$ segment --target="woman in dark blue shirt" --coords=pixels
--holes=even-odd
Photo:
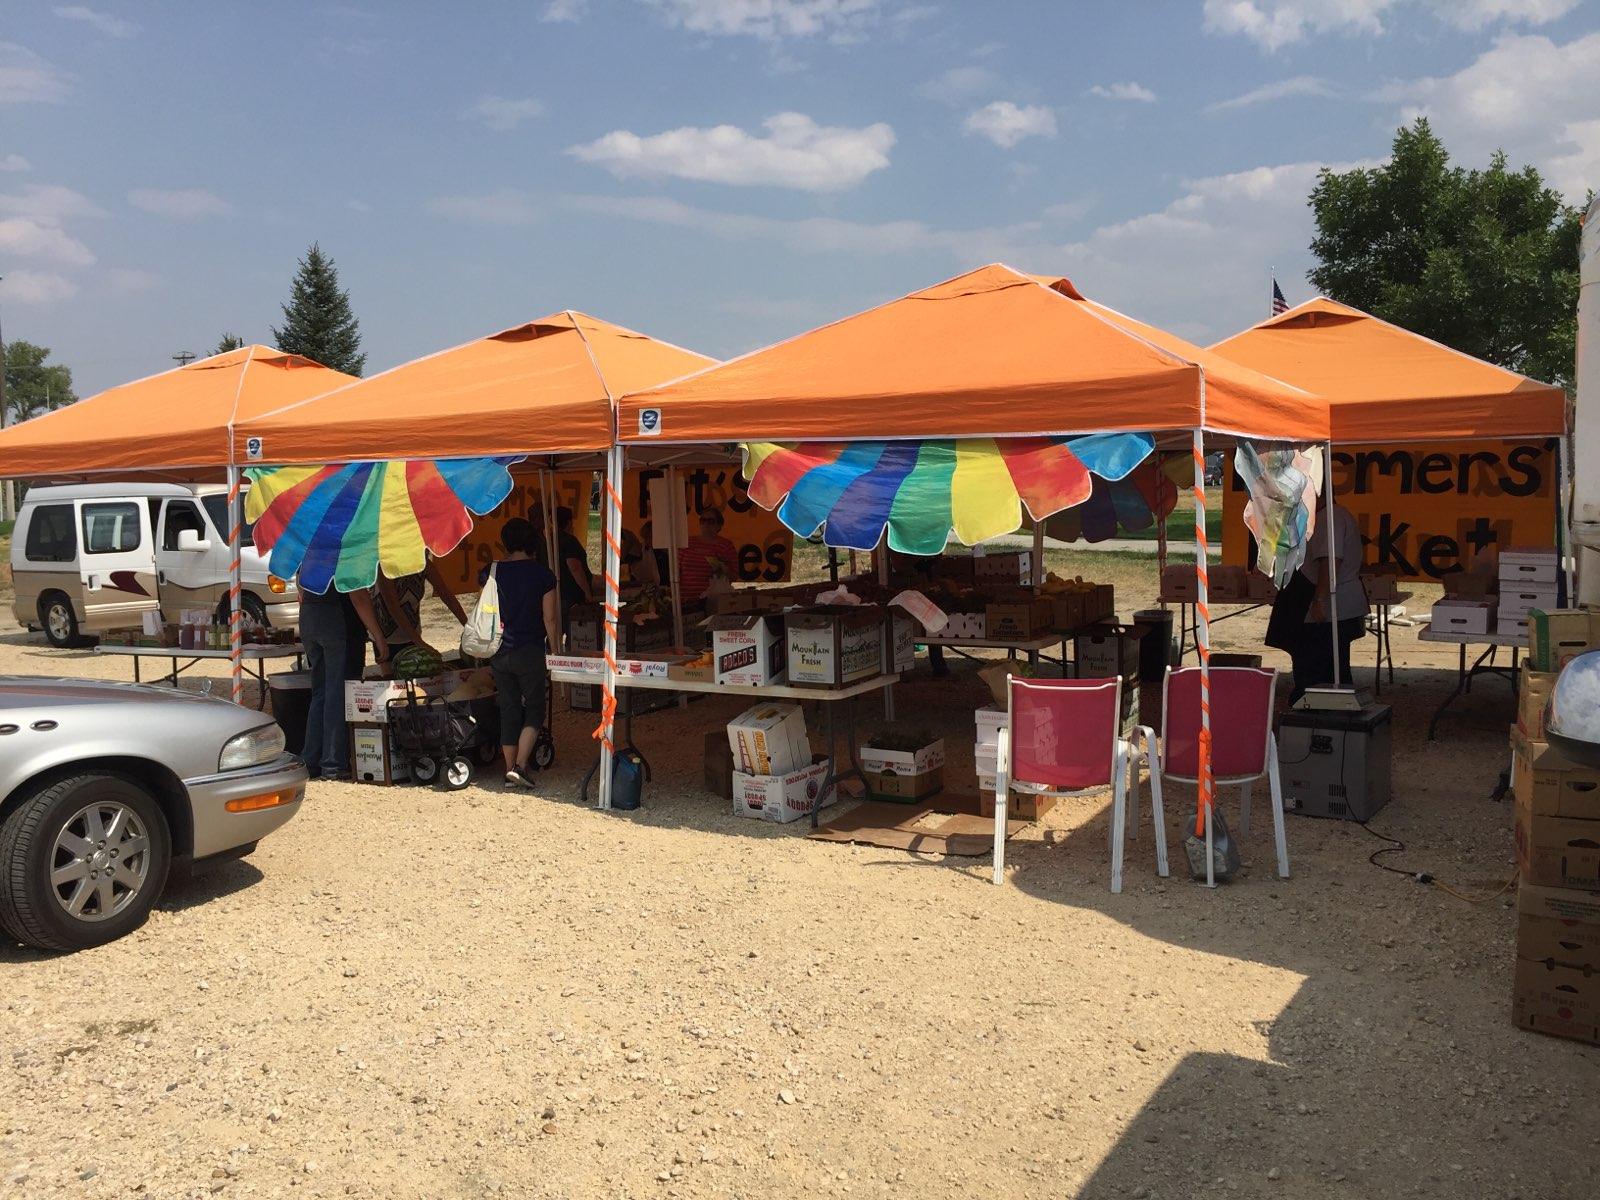
[[[496,683],[500,722],[500,740],[508,784],[529,786],[532,768],[528,763],[538,734],[546,719],[546,642],[552,651],[561,648],[556,577],[535,557],[540,542],[531,522],[515,517],[502,526],[501,541],[507,553],[482,574],[485,580],[492,569],[497,584],[503,633],[500,648],[490,663]]]

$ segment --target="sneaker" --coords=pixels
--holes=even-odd
[[[508,786],[533,787],[532,771],[525,766],[519,765],[506,772],[505,779]]]

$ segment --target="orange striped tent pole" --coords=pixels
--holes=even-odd
[[[1207,884],[1215,883],[1211,855],[1213,837],[1211,816],[1214,793],[1211,720],[1208,572],[1209,551],[1206,526],[1205,452],[1202,431],[1197,428],[1193,434],[1194,479],[1193,489],[1196,548],[1197,591],[1196,606],[1196,641],[1201,673],[1200,705],[1201,709],[1201,729],[1198,750],[1198,798],[1195,835],[1205,837],[1207,845]]]
[[[235,704],[243,704],[242,631],[241,595],[242,591],[242,530],[241,473],[238,467],[230,463],[228,470],[228,486],[227,501],[229,517],[229,615],[231,698]]]
[[[614,753],[613,730],[617,705],[616,694],[620,577],[622,500],[617,487],[622,475],[622,449],[614,445],[608,453],[602,493],[603,567],[604,598],[603,603],[603,649],[605,666],[600,721],[592,736],[601,742],[599,805],[603,810],[611,807]]]

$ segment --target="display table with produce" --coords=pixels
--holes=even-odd
[[[169,660],[171,666],[170,672],[148,682],[177,686],[179,675],[206,661],[230,662],[232,655],[230,649],[191,648],[101,643],[95,647],[96,654],[132,658],[134,683],[142,683],[141,661],[148,658]],[[267,694],[265,667],[266,661],[294,658],[298,670],[303,652],[302,644],[296,642],[272,644],[245,644],[240,652],[243,663],[256,663],[254,673],[259,685],[258,708],[265,710]]]

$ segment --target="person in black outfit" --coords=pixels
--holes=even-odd
[[[558,539],[557,544],[560,585],[560,613],[561,627],[566,629],[568,613],[574,604],[593,602],[593,580],[588,563],[586,547],[573,533],[574,510],[562,505],[557,510]]]
[[[505,765],[506,784],[529,786],[532,769],[529,762],[536,739],[546,720],[546,644],[554,651],[561,647],[556,578],[537,558],[538,535],[529,521],[515,517],[502,526],[501,541],[507,553],[482,573],[481,582],[493,571],[498,590],[502,630],[501,647],[489,662],[495,679],[500,720],[500,742]]]

